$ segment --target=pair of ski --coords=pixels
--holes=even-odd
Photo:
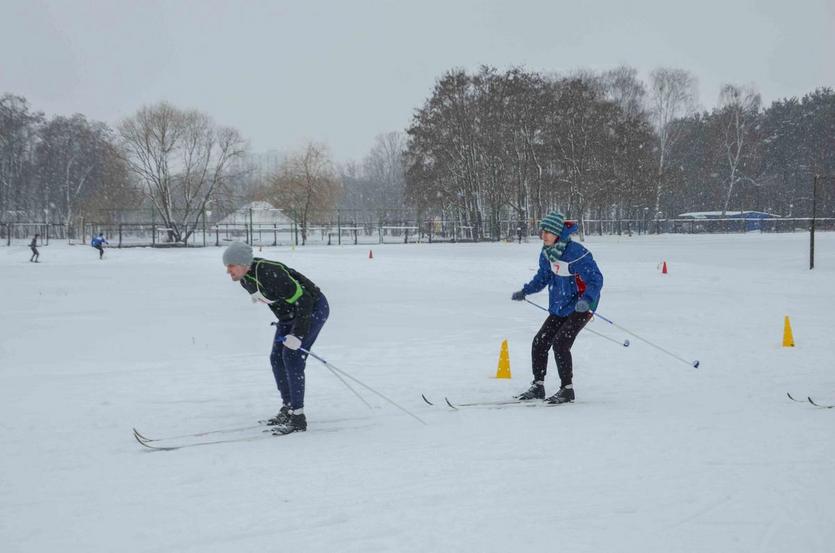
[[[521,400],[517,399],[485,401],[481,401],[462,403],[453,402],[444,396],[444,401],[447,406],[453,410],[457,410],[461,408],[476,407],[499,408],[516,405],[523,405],[528,407],[565,405],[565,403],[559,404],[551,404],[544,401]],[[421,394],[423,401],[432,407],[437,404],[429,400],[425,394]]]
[[[793,401],[800,403],[805,403],[807,402],[816,407],[821,408],[830,409],[835,408],[835,404],[825,404],[819,403],[815,401],[809,396],[807,396],[806,401],[799,399],[794,398],[791,394],[787,392],[786,395]]]
[[[217,429],[213,430],[155,438],[148,437],[141,433],[136,428],[132,429],[134,437],[138,443],[149,450],[162,451],[169,451],[192,447],[259,440],[274,437],[271,427],[265,428],[266,421],[259,421],[259,425],[252,425],[234,428]],[[224,437],[225,435],[244,432],[251,433],[258,429],[258,434],[230,438]]]
[[[226,428],[154,438],[149,437],[140,432],[136,428],[132,429],[135,440],[141,445],[149,450],[162,451],[169,451],[187,448],[218,444],[254,441],[291,435],[296,433],[284,434],[273,434],[275,427],[269,424],[267,420],[259,420],[257,424],[231,428]],[[346,422],[363,422],[363,417],[339,418],[314,421],[318,428],[313,430],[314,433],[339,431]],[[225,437],[236,434],[243,434],[238,437]],[[320,429],[320,425],[325,427]]]

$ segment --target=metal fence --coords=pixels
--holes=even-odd
[[[583,222],[585,234],[611,235],[652,234],[722,234],[755,232],[770,233],[803,232],[809,231],[812,218],[757,218],[725,217],[727,218],[684,218],[649,220],[630,219],[618,220],[587,220]],[[817,231],[835,230],[835,218],[815,218]]]
[[[39,246],[58,240],[73,243],[89,243],[91,238],[101,232],[112,247],[195,247],[220,246],[235,240],[261,246],[341,245],[367,245],[391,243],[499,241],[527,240],[535,236],[536,225],[522,221],[501,221],[498,225],[486,223],[479,226],[464,224],[460,221],[434,219],[425,221],[400,221],[395,223],[359,224],[351,222],[319,223],[308,226],[305,233],[297,224],[202,224],[187,229],[185,241],[174,241],[172,229],[158,223],[87,223],[69,226],[57,223],[0,223],[0,245],[27,245],[35,234],[39,235]],[[588,235],[739,233],[757,232],[766,233],[805,232],[810,230],[811,218],[719,218],[715,219],[669,219],[649,220],[627,219],[599,219],[582,221],[583,232]],[[818,231],[835,231],[835,218],[815,218]]]

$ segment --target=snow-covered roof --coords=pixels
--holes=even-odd
[[[751,217],[756,217],[761,218],[765,217],[772,218],[776,218],[780,216],[765,212],[757,211],[727,211],[723,213],[722,211],[705,211],[701,212],[693,212],[683,213],[678,215],[679,218],[692,218],[696,219],[715,218],[728,217],[728,218]]]
[[[292,224],[292,219],[268,202],[264,201],[255,201],[241,207],[237,210],[224,218],[217,224],[249,224],[250,220],[254,224]]]

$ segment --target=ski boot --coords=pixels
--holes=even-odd
[[[528,390],[518,395],[514,396],[515,399],[522,400],[545,399],[545,391],[543,383],[534,381],[531,386]]]
[[[269,426],[273,426],[286,424],[290,420],[289,407],[284,405],[275,416],[267,420],[266,424]]]
[[[557,392],[545,401],[549,404],[556,404],[569,403],[575,401],[575,394],[573,388],[561,387]]]
[[[289,419],[285,424],[276,425],[272,432],[272,434],[277,436],[289,434],[295,432],[304,432],[307,428],[306,418],[304,414],[289,414]]]

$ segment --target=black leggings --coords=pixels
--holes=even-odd
[[[575,312],[566,317],[560,317],[550,314],[534,338],[532,344],[532,364],[534,381],[544,381],[547,369],[548,352],[553,346],[554,354],[562,387],[572,384],[573,371],[572,358],[570,350],[577,335],[590,319],[592,315],[588,312],[583,313]]]

